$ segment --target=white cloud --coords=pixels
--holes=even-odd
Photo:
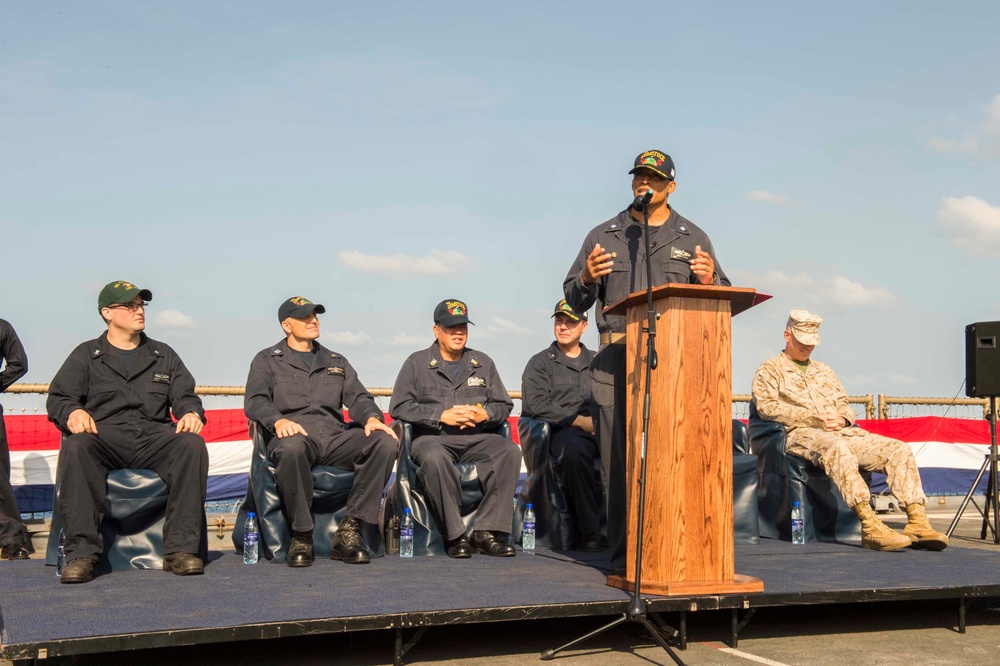
[[[889,384],[896,385],[908,385],[916,383],[912,377],[898,373],[891,372],[887,375],[886,380]]]
[[[781,271],[773,269],[757,274],[736,269],[727,272],[741,284],[767,290],[786,287],[808,288],[813,286],[814,282],[810,276],[803,272],[793,275],[789,275]]]
[[[493,338],[504,335],[529,335],[534,334],[532,330],[509,320],[498,317],[494,317],[486,323],[476,327],[475,332],[476,337],[489,338]]]
[[[389,346],[411,347],[415,349],[424,346],[428,346],[433,339],[430,331],[425,335],[421,336],[412,334],[402,333],[398,333],[390,338],[382,338],[378,341]]]
[[[786,205],[792,202],[788,197],[762,190],[755,190],[748,192],[747,197],[748,201],[756,202],[771,203],[781,205]]]
[[[993,206],[973,195],[963,197],[944,197],[938,213],[938,218],[948,230],[953,244],[960,248],[976,254],[1000,255],[1000,207]]]
[[[934,137],[928,140],[928,144],[933,150],[943,153],[960,153],[989,158],[1000,156],[1000,95],[996,95],[991,101],[986,110],[986,121],[979,126],[980,133],[966,133],[961,140],[952,140]]]
[[[996,95],[992,101],[988,113],[988,119],[984,129],[988,132],[995,135],[1000,135],[1000,95]]]
[[[979,138],[967,134],[961,141],[951,141],[937,137],[933,137],[928,141],[928,145],[937,152],[944,153],[959,153],[975,155],[979,154],[980,150]]]
[[[892,293],[886,289],[866,287],[843,276],[836,276],[826,284],[824,291],[829,298],[838,304],[846,306],[867,305],[886,302],[892,299]]]
[[[344,331],[327,333],[322,336],[324,341],[337,345],[360,345],[369,342],[371,339],[367,333],[363,332],[356,333]]]
[[[425,255],[417,256],[400,253],[389,255],[368,255],[356,250],[340,251],[337,255],[346,266],[364,272],[398,276],[407,275],[434,276],[447,276],[465,272],[471,264],[469,258],[461,252],[432,249]]]
[[[154,317],[154,323],[159,327],[181,329],[193,328],[195,325],[195,320],[190,316],[175,309],[169,309],[158,312]]]

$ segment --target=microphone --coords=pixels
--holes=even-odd
[[[649,204],[651,200],[653,195],[653,190],[648,188],[644,193],[639,195],[635,198],[633,202],[632,207],[638,210],[640,210]]]

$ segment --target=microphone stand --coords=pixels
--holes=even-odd
[[[633,584],[632,597],[626,611],[613,621],[560,647],[542,652],[541,660],[550,660],[559,652],[583,642],[625,622],[640,624],[678,666],[686,666],[671,648],[669,641],[677,638],[678,632],[661,621],[659,617],[648,612],[646,600],[641,597],[641,590],[646,474],[646,456],[651,407],[651,376],[658,364],[655,348],[656,324],[658,317],[654,307],[649,226],[648,202],[642,202],[645,249],[647,310],[647,323],[642,330],[646,335],[646,369],[640,456],[639,491],[637,518],[635,566],[635,580]],[[657,621],[658,627],[649,620],[650,615]]]

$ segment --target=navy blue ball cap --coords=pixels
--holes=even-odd
[[[656,150],[649,150],[638,155],[635,159],[633,168],[628,172],[630,175],[643,168],[648,169],[671,181],[675,180],[675,171],[674,164],[671,157],[662,151]]]
[[[325,307],[320,304],[316,304],[305,298],[300,296],[295,296],[287,300],[280,305],[278,311],[278,319],[279,323],[288,318],[295,318],[297,319],[306,317],[313,313],[321,314],[325,313]]]
[[[468,317],[468,307],[464,302],[456,299],[447,299],[437,305],[434,311],[434,323],[446,326],[455,326],[461,324],[472,324]]]

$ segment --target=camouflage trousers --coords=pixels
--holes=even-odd
[[[837,432],[828,432],[814,428],[797,428],[788,433],[786,452],[805,459],[824,470],[837,487],[846,503],[852,507],[861,502],[869,502],[871,493],[869,488],[858,471],[860,467],[869,471],[886,473],[889,489],[903,506],[926,501],[917,466],[910,446],[903,442],[867,432],[857,427],[851,427]]]

